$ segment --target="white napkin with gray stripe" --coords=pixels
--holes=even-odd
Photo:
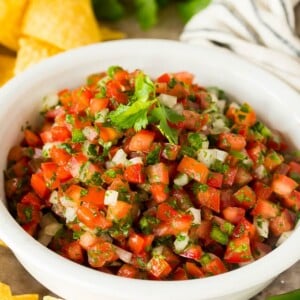
[[[295,32],[295,19],[294,8],[300,0],[214,0],[207,8],[194,16],[186,25],[180,37],[180,41],[211,47],[217,47],[222,46],[251,61],[271,72],[299,91],[300,91],[300,41]]]

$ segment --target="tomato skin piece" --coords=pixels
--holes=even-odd
[[[50,192],[51,191],[47,188],[46,183],[41,173],[33,173],[31,177],[31,185],[34,190],[36,193],[40,198],[44,198],[48,196]]]
[[[209,171],[206,165],[190,157],[186,156],[184,156],[180,162],[177,168],[179,172],[187,174],[188,176],[201,183],[206,183]]]
[[[169,192],[168,187],[166,184],[160,183],[152,183],[150,186],[150,191],[154,200],[158,203],[161,203],[167,200],[169,196]]]
[[[139,184],[141,184],[145,182],[145,178],[144,169],[142,164],[134,164],[126,167],[124,173],[124,179],[129,182]]]
[[[244,236],[237,238],[232,238],[229,242],[227,246],[226,251],[224,256],[224,260],[229,263],[241,263],[251,261],[253,258],[251,251],[250,241],[249,237],[248,237],[244,235]]]
[[[238,207],[231,207],[229,206],[222,210],[222,213],[224,217],[224,219],[233,224],[238,224],[244,217],[246,212],[244,208]]]
[[[247,209],[249,209],[253,207],[256,203],[256,195],[254,191],[247,185],[245,185],[233,194],[234,197],[236,201],[237,206]]]
[[[197,194],[197,199],[200,205],[203,206],[207,207],[218,213],[220,212],[220,190],[213,188],[208,186],[206,191],[198,191]]]
[[[283,233],[289,231],[293,229],[295,224],[294,218],[291,213],[288,209],[284,209],[279,215],[271,219],[269,225],[270,229],[274,236],[278,237],[279,236]]]
[[[221,133],[219,136],[219,140],[218,144],[219,148],[223,149],[224,150],[234,150],[239,151],[245,148],[246,144],[246,140],[242,135],[231,133]]]
[[[291,194],[293,190],[297,188],[298,184],[298,183],[289,177],[284,175],[278,174],[274,174],[271,186],[272,190],[277,194],[281,196],[287,196]]]
[[[165,259],[158,257],[152,257],[150,261],[148,262],[147,266],[148,272],[152,274],[155,278],[161,279],[166,277],[171,273],[172,269]]]
[[[135,134],[131,139],[129,143],[129,151],[137,151],[148,152],[151,150],[151,146],[155,138],[155,132],[147,130],[141,130]]]

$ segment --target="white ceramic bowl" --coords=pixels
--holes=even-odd
[[[88,74],[104,70],[111,65],[120,65],[130,70],[139,68],[154,76],[167,72],[186,70],[196,74],[196,81],[201,84],[219,86],[240,100],[249,102],[256,110],[260,118],[272,128],[281,131],[300,150],[300,96],[283,83],[269,74],[245,62],[222,50],[213,50],[190,46],[177,42],[158,40],[125,40],[94,45],[64,53],[48,60],[30,69],[8,83],[0,92],[0,139],[1,143],[0,162],[0,169],[4,171],[6,164],[6,156],[11,146],[19,142],[21,137],[21,126],[28,121],[35,124],[41,105],[41,99],[45,95],[66,87],[75,87],[84,81]],[[271,282],[273,278],[296,262],[300,257],[300,227],[279,247],[263,258],[239,269],[220,275],[209,278],[175,282],[147,281],[123,278],[99,272],[74,263],[49,250],[25,233],[7,211],[3,183],[3,176],[1,171],[0,184],[0,236],[9,246],[23,265],[35,278],[52,291],[69,300],[142,300],[159,299],[180,300],[185,299],[194,300],[207,299],[224,300],[247,299],[256,294]]]

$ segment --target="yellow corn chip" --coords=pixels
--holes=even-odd
[[[25,294],[23,295],[19,295],[13,296],[12,295],[11,300],[39,300],[39,298],[38,294]]]
[[[92,9],[91,0],[53,0],[49,1],[43,0],[31,0],[28,6],[23,22],[22,33],[40,40],[44,41],[57,47],[65,50],[84,45],[97,42],[101,40],[99,28]]]
[[[51,296],[45,296],[44,295],[43,300],[61,300],[63,299],[53,297]]]
[[[103,26],[101,24],[100,28],[101,40],[103,41],[110,40],[121,39],[126,37],[126,36],[123,32],[111,29],[109,27]]]
[[[3,247],[7,247],[4,242],[0,240],[0,246]],[[1,60],[1,59],[0,58],[0,60]],[[0,62],[0,64],[1,64],[1,63]]]
[[[11,291],[9,286],[0,282],[0,299],[3,300],[11,300]]]
[[[11,56],[5,55],[0,55],[0,86],[10,79],[13,75],[13,71],[15,64],[15,58]],[[5,245],[0,239],[0,246],[4,246]]]
[[[18,74],[23,71],[30,66],[44,59],[61,52],[61,50],[56,47],[40,41],[30,37],[25,37],[20,39],[20,48],[17,54],[16,65],[15,64],[14,75]]]
[[[20,31],[22,20],[23,15],[27,4],[27,0],[0,0],[0,43],[13,50],[18,50],[18,39],[20,35]]]

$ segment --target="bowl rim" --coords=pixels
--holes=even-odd
[[[129,300],[131,295],[146,295],[151,288],[153,298],[155,291],[159,291],[159,295],[167,297],[170,293],[185,296],[194,291],[207,291],[214,297],[220,296],[220,292],[224,295],[244,290],[273,278],[296,262],[300,257],[300,228],[295,229],[294,233],[281,245],[266,256],[243,267],[220,275],[199,279],[173,282],[169,281],[155,281],[123,278],[118,276],[103,273],[67,260],[43,246],[25,232],[21,228],[7,210],[4,203],[0,200],[0,233],[1,237],[18,257],[28,261],[38,268],[42,268],[56,277],[61,278],[79,286],[84,286],[92,289],[96,284],[100,285],[105,294],[109,295],[112,286],[118,286],[113,293],[122,296],[127,295]],[[255,72],[256,78],[260,78],[269,82],[268,86],[273,88],[275,93],[284,96],[291,105],[295,105],[296,111],[300,111],[300,99],[299,94],[286,84],[271,74],[224,50],[190,45],[177,41],[154,39],[129,39],[131,40],[112,41],[95,44],[71,50],[54,56],[30,68],[10,81],[0,89],[0,99],[5,98],[17,89],[26,89],[26,83],[34,80],[36,76],[48,76],[63,64],[69,65],[81,57],[97,51],[110,51],[120,47],[127,47],[128,49],[141,48],[147,45],[159,47],[175,47],[180,51],[187,51],[196,55],[196,51],[201,47],[203,51],[217,57],[221,56],[229,62],[236,64],[248,71]],[[47,261],[51,268],[41,267],[41,262]],[[61,273],[74,274],[71,278],[67,278]],[[63,267],[66,272],[56,272]],[[0,111],[0,120],[4,117]],[[47,75],[43,75],[47,69]],[[292,252],[288,249],[296,249]],[[31,254],[35,253],[35,259]],[[85,278],[84,283],[81,278]]]

